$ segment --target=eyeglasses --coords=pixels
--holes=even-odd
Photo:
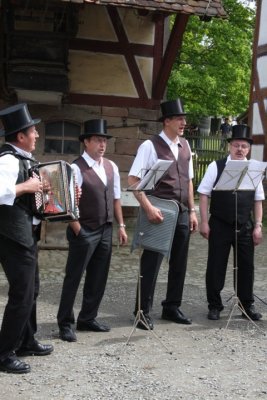
[[[248,149],[249,147],[250,149],[250,145],[248,144],[237,144],[231,143],[229,144],[235,148],[235,149],[239,149],[240,148],[244,150]]]

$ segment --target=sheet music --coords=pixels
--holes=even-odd
[[[252,159],[248,160],[229,160],[226,165],[221,176],[214,189],[215,190],[255,190],[263,178],[263,175],[267,167],[267,162],[263,162]]]
[[[127,189],[138,190],[150,190],[154,188],[156,184],[159,180],[164,174],[173,162],[173,160],[163,160],[159,159],[151,168],[146,174],[143,179],[136,184]]]

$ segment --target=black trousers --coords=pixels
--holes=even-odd
[[[0,334],[0,360],[5,358],[20,347],[29,345],[34,342],[34,335],[37,329],[36,314],[36,301],[39,291],[39,277],[37,257],[37,246],[36,242],[32,247],[28,248],[24,247],[13,241],[0,235],[0,261],[9,284],[8,299],[3,316]]]
[[[69,250],[59,308],[57,318],[59,327],[68,326],[74,323],[75,319],[73,309],[74,304],[79,285],[85,270],[85,277],[83,291],[83,297],[81,309],[77,319],[82,322],[88,321],[96,317],[105,289],[110,265],[112,246],[112,224],[106,224],[95,230],[83,226],[77,237],[69,226],[67,229],[67,238],[69,242]]]
[[[169,263],[168,280],[166,298],[162,303],[163,307],[170,307],[175,306],[179,307],[181,305],[186,272],[190,233],[188,211],[181,213],[180,212],[174,235]],[[144,313],[148,313],[152,307],[153,303],[154,293],[159,269],[163,259],[163,255],[154,251],[144,249],[141,258],[141,308]],[[138,295],[136,298],[135,313],[136,313],[138,306]]]
[[[209,309],[214,308],[222,311],[223,307],[221,296],[221,292],[224,286],[227,267],[230,251],[233,246],[234,253],[234,267],[236,267],[235,261],[237,254],[237,295],[244,308],[249,307],[254,301],[253,293],[254,275],[254,247],[252,235],[253,229],[252,221],[249,221],[243,225],[238,227],[237,242],[237,248],[236,250],[235,231],[235,226],[226,223],[212,216],[211,215],[209,222],[210,227],[209,244],[206,277],[206,285],[208,305]],[[235,286],[235,269],[234,271],[234,288]]]

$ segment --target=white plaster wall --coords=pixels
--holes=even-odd
[[[117,54],[108,54],[77,50],[73,50],[69,52],[69,69],[70,91],[74,93],[109,95],[115,95],[136,98],[138,95],[130,72],[124,56]],[[81,8],[79,16],[79,29],[76,37],[91,40],[97,40],[118,42],[118,39],[107,11],[105,7],[93,5]],[[137,10],[132,10],[124,8],[118,9],[129,43],[153,45],[154,41],[155,27],[151,19],[151,15],[143,16],[139,16]],[[153,57],[145,57],[135,56],[136,61],[148,96],[150,99],[152,91]]]
[[[264,146],[262,145],[252,145],[251,154],[251,158],[259,161],[262,161],[263,159]]]
[[[75,93],[89,94],[87,93],[96,94],[114,95],[132,97],[137,97],[137,93],[127,66],[124,56],[80,51],[69,51],[69,66],[70,70],[69,74],[70,82],[70,91]]]
[[[91,39],[94,40],[117,41],[117,37],[105,7],[101,7],[92,5],[93,6],[81,8],[79,15],[79,27],[77,35],[77,38]]]
[[[267,56],[262,56],[257,59],[257,68],[259,76],[259,82],[260,88],[266,88],[267,86]],[[266,38],[266,44],[267,42],[267,36]],[[267,22],[266,20],[266,24],[267,26]]]
[[[267,0],[262,0],[261,12],[260,21],[259,39],[258,44],[259,46],[267,43]]]
[[[138,11],[130,9],[124,8],[119,9],[119,13],[123,22],[124,27],[127,33],[128,40],[132,43],[136,43],[153,45],[154,41],[154,34],[155,26],[151,19],[150,15],[142,16],[138,15]]]
[[[264,134],[263,129],[263,128],[259,112],[258,103],[254,103],[253,106],[253,122],[252,120],[253,126],[253,134],[257,134],[262,135]]]

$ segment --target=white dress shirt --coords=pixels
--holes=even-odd
[[[129,173],[129,176],[134,176],[142,179],[146,173],[158,160],[157,154],[154,146],[151,140],[146,140],[141,144],[139,148],[136,156]],[[180,141],[178,136],[175,141],[171,141],[163,131],[159,135],[169,146],[176,160],[178,160],[179,154],[179,145]],[[194,174],[193,173],[193,168],[192,155],[190,147],[188,142],[186,140],[186,144],[190,150],[191,156],[189,163],[189,179],[193,179]]]
[[[82,155],[82,156],[88,165],[88,166],[92,168],[99,177],[106,187],[107,183],[107,178],[103,163],[103,159],[101,159],[100,163],[95,160],[88,155],[88,153],[84,151]],[[114,199],[120,199],[121,195],[121,191],[120,178],[118,167],[116,165],[113,161],[109,160],[112,165],[114,173]],[[73,163],[72,167],[75,173],[77,179],[77,183],[79,187],[81,187],[83,182],[83,178],[80,169],[77,164]]]
[[[214,186],[215,181],[217,177],[217,171],[218,173],[217,165],[216,161],[213,161],[208,167],[204,176],[197,190],[200,193],[205,195],[210,196]],[[263,187],[262,182],[260,182],[255,191],[255,195],[254,200],[256,201],[260,201],[265,199],[264,191]],[[227,162],[231,159],[230,154],[227,158]]]
[[[13,205],[16,197],[16,184],[18,176],[19,170],[19,160],[11,154],[8,154],[0,157],[0,204],[9,205]],[[9,143],[6,143],[13,147],[19,154],[28,158],[32,157],[31,153],[29,153]],[[30,163],[28,160],[29,167],[30,169]]]

